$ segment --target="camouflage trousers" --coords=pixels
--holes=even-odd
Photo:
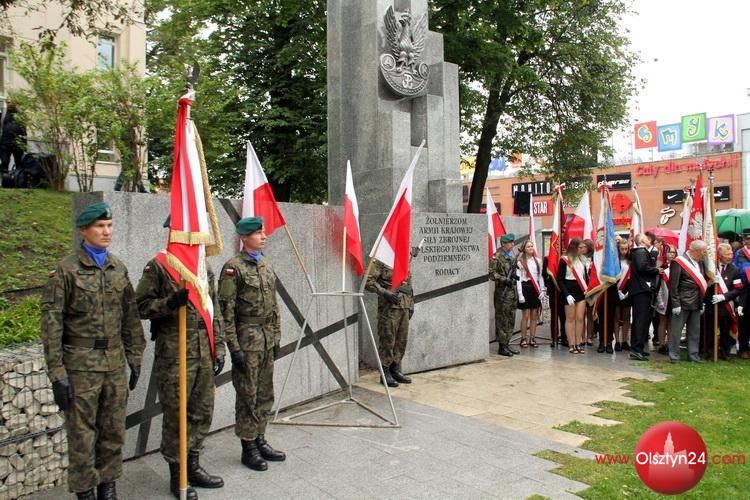
[[[499,344],[504,345],[509,344],[514,329],[517,305],[517,297],[514,290],[506,290],[500,293],[495,293],[494,297],[495,319],[495,337]]]
[[[65,412],[65,427],[67,434],[69,462],[68,473],[68,486],[70,492],[83,492],[96,487],[99,483],[113,481],[119,478],[122,472],[122,447],[124,443],[126,408],[128,393],[125,369],[108,372],[87,372],[68,370],[67,374],[74,392],[74,401],[71,409]]]
[[[263,351],[243,351],[246,357],[245,368],[241,371],[234,366],[232,368],[232,382],[236,392],[235,415],[235,434],[242,440],[253,440],[259,435],[264,435],[274,401],[273,371],[274,363],[272,349]]]
[[[383,366],[389,366],[393,363],[400,363],[404,355],[408,339],[409,319],[409,309],[387,307],[380,310],[378,317],[378,352]]]
[[[202,452],[204,440],[210,429],[213,414],[215,394],[215,385],[211,358],[207,356],[203,358],[188,358],[187,363],[187,420],[188,452]],[[163,412],[161,448],[161,452],[167,463],[179,463],[179,364],[177,359],[168,357],[156,357],[154,363],[154,371]]]

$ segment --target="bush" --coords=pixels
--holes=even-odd
[[[30,296],[15,304],[11,304],[6,300],[0,300],[0,346],[4,346],[34,341],[39,339],[40,335],[40,298],[37,296]]]

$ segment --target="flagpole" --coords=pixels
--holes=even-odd
[[[178,336],[179,380],[178,384],[179,400],[179,488],[181,500],[186,500],[187,492],[187,382],[187,354],[186,341],[187,309],[186,305],[182,305],[179,309],[178,314]],[[185,282],[180,280],[180,289],[185,289]]]
[[[293,238],[292,237],[287,224],[284,224],[284,228],[288,238],[298,260],[309,285],[311,292],[315,293],[315,288],[312,281],[307,269],[303,261],[300,253]]]
[[[709,168],[709,189],[707,194],[710,198],[710,214],[703,214],[714,219],[712,226],[714,228],[710,237],[714,239],[714,241],[710,244],[715,245],[715,221],[714,217],[715,212],[714,201],[714,172],[713,168]],[[713,318],[714,337],[713,348],[713,362],[718,363],[718,355],[719,337],[720,335],[718,321],[718,303],[713,304],[714,311]],[[715,275],[713,285],[714,289],[713,292],[715,296],[719,290],[718,284],[718,280]],[[718,266],[714,272],[719,273],[720,272]],[[713,257],[716,258],[717,254]]]
[[[347,233],[346,226],[343,227],[342,246],[342,287],[341,289],[343,293],[346,289],[345,288],[346,260],[346,243]]]

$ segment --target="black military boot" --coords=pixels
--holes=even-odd
[[[76,493],[77,499],[80,500],[96,500],[96,496],[94,492],[94,488],[84,492],[80,492]]]
[[[170,491],[176,498],[180,498],[179,479],[179,463],[169,463],[170,481]],[[195,489],[188,485],[186,491],[186,498],[189,500],[198,500],[198,495]]]
[[[400,365],[399,363],[393,362],[390,366],[390,372],[394,380],[399,383],[408,384],[412,383],[412,379],[401,372]]]
[[[188,480],[191,486],[206,488],[220,488],[224,486],[224,482],[221,477],[209,474],[200,464],[199,459],[199,454],[196,452],[192,452],[188,454],[187,470],[188,476]]]
[[[383,366],[382,368],[385,379],[385,383],[390,387],[398,387],[398,383],[393,377],[390,370],[388,366]],[[381,378],[380,382],[383,383],[383,379]]]
[[[266,471],[268,467],[266,462],[261,455],[255,441],[241,440],[242,448],[242,454],[241,461],[243,465],[253,470],[260,471]]]
[[[498,351],[498,355],[509,357],[512,357],[514,354],[509,348],[506,344],[499,344]]]
[[[265,460],[278,462],[283,461],[287,458],[284,452],[273,449],[267,442],[264,437],[264,435],[260,435],[256,438],[255,443],[261,455]]]
[[[115,483],[114,481],[100,483],[97,487],[97,500],[117,500],[117,497]]]

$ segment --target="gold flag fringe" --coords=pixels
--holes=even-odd
[[[198,242],[206,244],[206,256],[220,255],[223,251],[223,245],[218,220],[214,206],[208,178],[207,171],[202,144],[200,137],[193,121],[189,120],[194,132],[195,140],[199,158],[203,183],[204,196],[206,201],[206,206],[214,238],[214,242],[209,241],[205,242],[202,241]]]
[[[175,256],[167,251],[166,256],[167,263],[177,271],[182,279],[192,284],[198,292],[201,306],[204,310],[207,308],[209,297],[208,290],[204,290],[198,277],[194,274]]]

